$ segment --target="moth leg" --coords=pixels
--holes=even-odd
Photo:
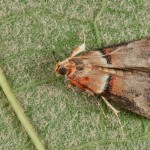
[[[121,128],[122,133],[124,133],[123,128],[123,127],[120,120],[118,115],[119,111],[114,108],[103,96],[101,96],[105,103],[106,103],[107,107],[109,107],[115,115]]]
[[[100,107],[100,110],[105,118],[106,118],[106,114],[105,113],[98,100],[96,99],[94,99],[96,103],[98,106],[99,109]]]
[[[88,95],[89,96],[94,96],[94,94],[91,90],[87,89],[85,89],[85,91]]]
[[[74,89],[72,84],[67,84],[67,87],[73,91],[74,93],[75,91],[75,89]]]

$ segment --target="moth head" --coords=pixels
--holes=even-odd
[[[76,68],[75,64],[73,62],[72,60],[71,62],[72,58],[73,58],[80,53],[84,51],[85,51],[85,41],[83,44],[74,49],[70,56],[68,57],[70,58],[68,58],[62,62],[58,62],[56,65],[56,66],[55,70],[58,75],[67,76],[71,75],[75,72]]]
[[[66,60],[62,62],[58,62],[56,65],[56,69],[55,67],[56,74],[60,75],[65,76],[72,74],[75,70],[75,65],[70,62],[67,60]]]
[[[67,69],[66,67],[61,66],[57,68],[56,73],[60,75],[66,75],[68,70]]]

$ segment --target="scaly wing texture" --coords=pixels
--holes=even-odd
[[[109,80],[108,85],[103,95],[110,99],[116,103],[121,107],[123,107],[136,113],[144,116],[148,118],[150,118],[150,74],[146,73],[128,73],[127,71],[123,73],[126,74],[122,77],[115,75],[110,75],[110,79]]]
[[[101,49],[101,51],[91,51],[84,54],[74,59],[78,66],[78,62],[85,68],[90,68],[82,74],[89,78],[88,81],[84,79],[86,77],[83,77],[79,80],[80,84],[84,85],[95,93],[102,93],[105,87],[113,89],[107,91],[104,95],[110,98],[114,101],[121,106],[134,112],[142,115],[150,119],[150,38],[146,38],[140,40],[121,45],[118,45]],[[122,70],[123,76],[117,73],[117,69]],[[74,76],[77,76],[82,73],[77,71]],[[105,69],[103,73],[99,70],[100,67]],[[98,70],[91,69],[95,67]],[[104,74],[106,72],[109,74]],[[108,80],[109,77],[109,82]]]
[[[112,46],[97,50],[98,51],[91,51],[84,54],[79,57],[86,60],[87,59],[90,64],[94,66],[106,67],[110,68],[114,68],[127,70],[139,70],[143,71],[150,72],[150,38],[145,38],[140,40],[120,45],[118,45]]]
[[[146,70],[148,69],[150,72],[150,38],[147,38],[143,39],[125,44],[119,46],[119,45],[111,47],[109,47],[102,49],[103,54],[106,55],[107,55],[106,58],[108,61],[109,59],[108,64],[112,64],[112,67],[116,68],[131,69],[142,69],[142,68]],[[109,53],[113,53],[111,54],[109,56]]]
[[[115,102],[121,107],[123,107],[134,112],[144,116],[148,118],[150,118],[150,75],[149,73],[134,71],[131,72],[127,71],[118,71],[114,70],[113,69],[114,73],[109,73],[109,68],[107,71],[103,70],[99,67],[92,67],[86,66],[82,68],[77,68],[76,72],[71,76],[70,77],[71,82],[86,91],[90,90],[95,93],[100,94],[101,94]]]
[[[95,93],[99,94],[102,93],[105,88],[107,82],[109,78],[109,77],[108,73],[104,73],[103,71],[99,70],[99,68],[93,69],[94,68],[90,69],[87,69],[87,71],[85,66],[84,70],[76,70],[76,71],[73,75],[72,74],[69,78],[73,84],[74,84],[79,87],[78,85],[82,86],[82,89],[86,91],[86,90],[90,90]]]

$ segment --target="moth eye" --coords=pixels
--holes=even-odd
[[[59,72],[61,75],[65,75],[67,73],[67,69],[65,67],[61,67],[59,70]]]

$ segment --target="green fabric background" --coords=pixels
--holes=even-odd
[[[15,94],[21,104],[25,108],[25,112],[36,129],[48,150],[106,150],[148,150],[150,146],[150,124],[149,120],[134,114],[128,111],[121,109],[114,105],[120,112],[119,116],[124,128],[126,136],[124,140],[115,117],[102,101],[102,108],[106,115],[105,119],[95,101],[98,100],[101,102],[101,97],[88,97],[87,94],[77,89],[76,92],[69,91],[65,79],[56,77],[54,68],[56,63],[65,59],[75,47],[83,43],[83,31],[86,35],[86,42],[87,50],[90,50],[122,42],[132,41],[150,35],[150,0],[109,0],[107,7],[98,20],[97,23],[99,31],[99,37],[96,37],[94,25],[94,20],[97,14],[102,9],[102,2],[99,0],[45,0],[19,0],[13,1],[11,0],[1,1],[0,22],[1,23],[0,30],[1,39],[0,54],[0,63]],[[1,89],[0,90],[0,150],[35,150],[35,148],[22,125],[21,125]],[[97,44],[97,38],[101,39],[101,44]]]

